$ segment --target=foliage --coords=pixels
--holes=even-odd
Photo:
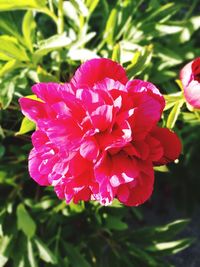
[[[36,127],[21,115],[17,101],[20,96],[31,95],[31,86],[37,82],[58,81],[67,82],[80,62],[95,57],[109,57],[123,64],[127,71],[129,78],[138,77],[155,83],[165,95],[166,107],[161,123],[168,128],[175,129],[183,139],[184,155],[176,167],[170,165],[170,172],[164,175],[176,196],[177,188],[181,188],[175,200],[184,207],[191,197],[195,205],[199,199],[197,181],[194,169],[198,167],[198,147],[192,145],[199,136],[200,113],[186,104],[178,76],[179,70],[186,62],[198,56],[200,52],[198,45],[200,22],[197,6],[198,1],[161,1],[155,0],[143,1],[75,0],[71,1],[53,0],[44,1],[36,0],[27,1],[17,0],[8,1],[0,0],[0,80],[1,84],[0,95],[1,118],[0,133],[0,191],[1,195],[0,214],[0,266],[26,267],[47,266],[85,267],[94,266],[171,266],[164,256],[176,253],[189,246],[192,242],[192,238],[177,239],[176,235],[187,225],[188,220],[180,220],[158,227],[143,227],[145,212],[139,208],[128,208],[120,206],[117,202],[110,207],[105,208],[91,203],[75,205],[68,205],[56,199],[50,190],[37,187],[27,174],[27,158],[30,147],[30,132]],[[188,185],[187,177],[191,177],[189,187],[189,191],[185,190]],[[173,175],[173,181],[169,178]]]

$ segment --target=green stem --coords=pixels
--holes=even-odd
[[[48,0],[49,7],[52,13],[54,13],[54,9],[52,0]]]
[[[64,31],[64,20],[63,5],[63,0],[59,0],[58,5],[58,15],[57,26],[57,30],[58,34],[62,34]]]

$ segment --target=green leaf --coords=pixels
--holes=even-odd
[[[36,245],[39,252],[39,255],[42,260],[48,263],[56,264],[57,263],[57,259],[56,257],[51,251],[39,238],[35,238],[34,241]]]
[[[89,10],[89,12],[91,15],[99,3],[101,1],[99,0],[87,0],[86,3],[87,6]]]
[[[105,42],[106,42],[110,45],[113,45],[115,40],[114,40],[116,28],[117,28],[118,11],[119,8],[116,6],[117,7],[113,8],[107,21],[106,26],[104,33],[104,34],[103,38]]]
[[[14,92],[14,85],[13,81],[5,81],[1,83],[0,98],[0,108],[6,109],[10,104],[12,100]]]
[[[0,267],[2,266],[2,267],[6,264],[8,260],[10,255],[9,255],[10,250],[10,246],[12,246],[12,240],[13,236],[4,235],[3,237],[0,237],[0,261],[1,259],[0,263]]]
[[[73,48],[68,51],[67,55],[71,60],[80,61],[84,61],[95,58],[98,58],[98,56],[95,52],[85,48],[76,49]]]
[[[24,117],[21,124],[20,129],[15,135],[22,135],[34,130],[35,128],[36,127],[34,122],[30,120],[26,117]]]
[[[72,246],[71,244],[63,242],[63,246],[65,247],[67,255],[68,255],[69,260],[72,265],[72,267],[78,267],[76,266],[87,267],[91,267],[89,263],[88,263],[84,257],[75,246]]]
[[[146,248],[146,250],[153,252],[161,252],[167,254],[175,254],[185,249],[191,245],[194,241],[194,239],[190,238],[186,238],[181,240],[173,241],[169,242],[157,243]]]
[[[42,82],[58,82],[58,79],[54,76],[49,73],[44,69],[39,66],[37,69],[37,73],[39,81]]]
[[[26,44],[28,48],[32,53],[33,51],[33,46],[34,34],[36,26],[36,24],[34,20],[33,13],[32,11],[27,11],[23,19],[22,26],[22,30]]]
[[[166,95],[164,95],[165,101],[166,99],[166,105],[164,110],[167,110],[171,108],[178,102],[184,99],[183,92],[179,92],[175,93]]]
[[[12,12],[1,12],[0,17],[0,29],[1,29],[3,34],[7,34],[16,37],[21,44],[25,43],[24,42],[23,37],[21,35],[20,30],[17,26],[16,24],[17,16],[16,18]]]
[[[121,60],[121,51],[120,44],[119,43],[115,45],[113,51],[112,56],[112,60],[120,63],[121,62],[120,58]]]
[[[153,46],[151,45],[149,45],[144,48],[144,49],[140,51],[138,50],[135,54],[133,58],[131,63],[127,66],[126,71],[129,78],[131,78],[137,75],[138,75],[147,67],[151,60],[153,51]]]
[[[5,152],[5,148],[1,143],[0,146],[0,158],[2,158],[4,156]]]
[[[15,69],[20,68],[25,65],[22,64],[22,63],[14,59],[9,60],[7,63],[6,62],[0,70],[0,77],[1,77],[8,73],[9,72],[13,71]]]
[[[155,257],[154,257],[150,255],[145,251],[143,250],[145,249],[141,249],[137,246],[132,244],[131,243],[129,248],[131,255],[132,255],[137,258],[142,262],[146,264],[148,266],[156,267],[158,266]]]
[[[32,242],[29,240],[27,242],[27,247],[28,255],[27,255],[30,266],[31,267],[38,267],[38,265],[36,261],[34,253],[33,246]]]
[[[36,229],[36,225],[34,221],[25,208],[23,204],[19,204],[17,208],[17,224],[18,230],[22,230],[25,235],[29,238],[31,238],[35,235]]]
[[[28,57],[24,48],[24,47],[19,44],[17,39],[14,37],[13,37],[6,35],[1,35],[0,38],[0,52],[11,58],[21,61],[29,61],[29,57]]]
[[[8,258],[2,255],[0,255],[0,267],[1,267],[5,266],[6,262],[7,264]]]
[[[121,221],[121,218],[115,217],[111,215],[108,215],[106,219],[106,228],[113,230],[117,230],[119,231],[126,230],[128,227],[129,226],[125,223]]]
[[[45,7],[46,5],[46,1],[44,0],[12,0],[13,1],[5,0],[1,0],[0,7],[0,11],[14,10],[21,9],[40,9]]]
[[[156,24],[155,28],[156,30],[164,35],[171,34],[175,34],[182,31],[183,29],[183,27],[181,26],[170,25],[160,24]]]
[[[180,113],[181,108],[184,103],[184,100],[181,100],[177,102],[172,109],[167,119],[166,126],[167,128],[171,129],[175,126],[176,120],[177,120]]]
[[[72,41],[71,40],[70,38],[66,36],[66,33],[62,33],[64,34],[55,35],[45,40],[41,41],[38,45],[38,50],[35,51],[34,55],[40,57],[45,55],[54,50],[56,50],[63,47],[68,47]]]
[[[64,1],[63,4],[63,11],[65,15],[66,16],[74,22],[77,27],[81,26],[79,24],[79,18],[77,9],[75,8],[73,4],[69,1]]]
[[[133,236],[133,240],[140,240],[142,235],[142,237],[143,237],[141,241],[144,242],[149,242],[147,243],[154,241],[158,242],[158,241],[162,242],[170,240],[172,238],[184,229],[188,224],[190,220],[186,219],[181,219],[183,220],[177,220],[175,221],[162,226],[150,227],[145,227],[141,229],[134,231]]]
[[[161,165],[163,166],[155,166],[154,169],[155,171],[164,172],[169,172],[169,170],[167,166],[165,165]]]

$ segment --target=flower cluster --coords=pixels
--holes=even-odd
[[[154,173],[153,166],[165,164],[176,159],[181,151],[181,144],[176,134],[165,128],[161,128],[157,126],[165,105],[164,98],[153,84],[140,80],[128,81],[125,71],[120,65],[110,59],[92,59],[81,65],[69,83],[62,84],[54,83],[39,83],[33,86],[32,90],[39,100],[21,98],[20,103],[23,114],[36,123],[37,129],[32,136],[32,142],[34,147],[30,153],[29,160],[29,171],[32,178],[40,185],[46,186],[50,185],[54,187],[55,191],[59,198],[66,199],[68,204],[72,199],[76,204],[79,200],[96,200],[103,205],[108,205],[116,198],[125,205],[134,206],[141,204],[147,200],[152,193],[154,181]]]
[[[184,66],[180,73],[180,79],[182,82],[183,87],[184,89],[184,93],[186,100],[192,107],[196,109],[200,109],[200,57],[198,57]]]

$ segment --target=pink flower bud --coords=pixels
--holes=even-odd
[[[182,81],[184,92],[185,97],[187,102],[193,107],[197,109],[200,109],[200,57],[199,57],[194,60],[190,62],[186,65],[183,68],[180,73],[180,80]]]

